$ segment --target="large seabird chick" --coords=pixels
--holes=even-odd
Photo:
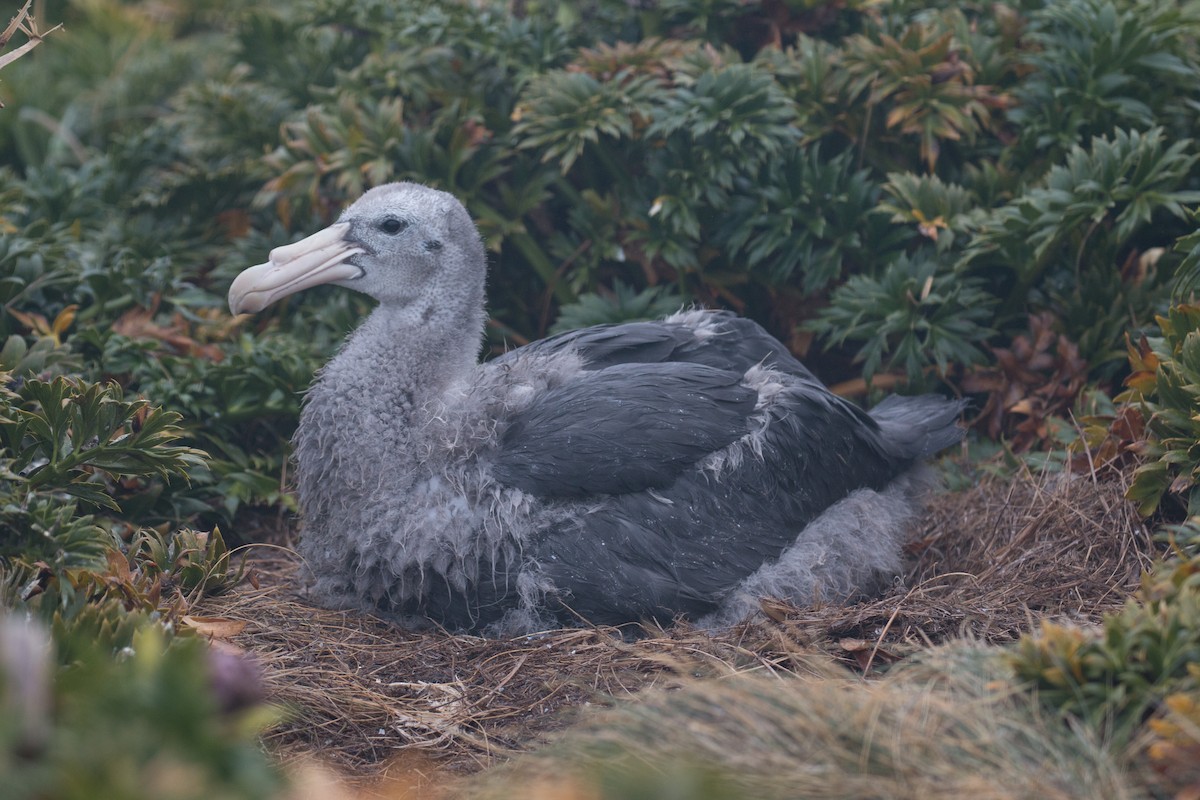
[[[918,507],[913,470],[922,459],[959,440],[958,403],[933,396],[888,399],[868,414],[834,395],[757,324],[726,312],[684,311],[658,322],[597,326],[540,341],[478,364],[484,321],[486,254],[469,214],[453,196],[420,185],[396,183],[369,190],[328,229],[271,252],[269,261],[239,274],[228,294],[233,312],[257,312],[281,297],[327,282],[370,294],[379,304],[322,371],[308,395],[295,438],[298,488],[305,522],[300,547],[322,603],[430,618],[453,629],[511,632],[581,621],[617,624],[686,614],[712,625],[734,621],[757,610],[759,597],[840,600],[875,588],[898,570],[903,532]]]

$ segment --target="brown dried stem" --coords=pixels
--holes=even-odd
[[[24,33],[28,40],[11,52],[0,55],[0,69],[2,69],[31,51],[43,41],[45,37],[61,28],[61,23],[44,32],[39,31],[36,19],[29,12],[33,0],[28,0],[25,4],[10,21],[4,30],[0,34],[0,50],[7,46],[12,37],[18,32]]]

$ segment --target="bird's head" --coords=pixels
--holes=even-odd
[[[335,224],[296,243],[272,249],[268,262],[244,270],[231,285],[228,299],[232,313],[255,313],[286,296],[317,285],[330,283],[366,293],[384,305],[399,308],[433,308],[431,304],[466,289],[482,291],[486,265],[480,238],[467,212],[453,195],[413,183],[393,183],[371,189],[344,211]]]

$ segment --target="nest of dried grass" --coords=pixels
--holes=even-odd
[[[884,596],[857,604],[799,609],[776,603],[763,604],[770,619],[712,635],[681,625],[629,642],[610,629],[573,629],[505,640],[403,630],[365,614],[315,608],[300,595],[295,558],[278,553],[256,559],[257,588],[244,584],[229,595],[207,599],[193,613],[248,622],[230,642],[258,659],[271,698],[293,709],[289,719],[267,735],[268,743],[285,757],[314,754],[360,776],[374,773],[400,753],[423,752],[445,768],[467,773],[543,743],[547,734],[568,726],[576,709],[703,675],[808,670],[813,649],[823,650],[859,669],[872,671],[922,646],[965,635],[987,642],[1007,642],[1044,617],[1091,623],[1126,599],[1153,555],[1149,533],[1124,498],[1122,483],[1075,477],[1025,475],[1013,480],[987,479],[968,491],[935,498],[923,530],[915,532],[910,572]]]
[[[1128,486],[1124,476],[1037,475],[1026,472],[1012,478],[985,477],[969,491],[938,495],[930,504],[923,530],[915,532],[908,549],[913,561],[903,581],[883,596],[854,605],[784,610],[783,622],[796,634],[807,632],[810,636],[854,638],[877,645],[876,656],[907,653],[913,646],[934,644],[961,635],[996,644],[1013,640],[1039,620],[1047,619],[1087,624],[1098,623],[1105,613],[1119,607],[1135,588],[1157,553],[1150,532],[1124,494]]]

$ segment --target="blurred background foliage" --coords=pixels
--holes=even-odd
[[[8,341],[0,366],[13,372],[107,380],[179,414],[184,444],[206,452],[204,463],[142,504],[148,522],[230,523],[242,509],[287,509],[285,454],[303,388],[368,305],[362,298],[335,291],[312,292],[253,319],[230,319],[223,294],[234,274],[276,246],[325,225],[365,188],[392,180],[418,180],[456,193],[479,222],[491,256],[489,351],[576,326],[647,317],[690,303],[731,308],[761,322],[845,394],[941,390],[975,397],[980,431],[1023,452],[1048,443],[1039,415],[1068,413],[1085,385],[1114,395],[1128,371],[1124,336],[1154,333],[1184,255],[1173,250],[1200,198],[1198,149],[1188,135],[1200,113],[1200,6],[1194,3],[1073,0],[1067,3],[761,2],[386,2],[382,0],[162,3],[84,0],[37,5],[44,18],[65,23],[55,40],[7,68],[0,83],[0,228],[0,337]],[[1047,374],[1065,382],[1052,403],[1031,403]],[[1053,335],[1056,347],[1027,350],[1025,365],[1013,343]],[[994,374],[1002,353],[1015,354],[1002,377]]]
[[[488,354],[574,326],[655,317],[689,304],[729,308],[758,320],[840,392],[868,401],[886,391],[939,391],[972,397],[976,433],[1022,455],[1067,448],[1037,463],[1090,470],[1144,459],[1131,494],[1188,554],[1199,546],[1200,313],[1187,303],[1200,280],[1200,241],[1193,212],[1200,199],[1200,3],[1153,0],[970,3],[852,0],[296,0],[43,0],[32,7],[43,28],[66,25],[0,75],[0,607],[30,609],[60,653],[133,652],[106,681],[168,681],[166,663],[141,651],[189,653],[186,637],[133,641],[146,628],[173,632],[196,593],[225,589],[242,575],[216,525],[238,545],[290,510],[286,451],[309,380],[369,306],[364,298],[336,290],[306,292],[254,317],[230,318],[223,295],[235,273],[327,223],[368,186],[415,179],[457,194],[479,223],[490,257]],[[255,766],[251,732],[226,738],[224,711],[192,709],[208,726],[179,746],[246,760],[226,769],[229,797],[273,779]],[[53,775],[53,743],[43,739],[30,762],[14,716],[1,715],[0,756]],[[1076,641],[1054,630],[1024,653],[1027,674],[1061,691],[1050,662]],[[179,667],[181,681],[204,681],[205,668]],[[1092,683],[1124,679],[1105,665]]]

